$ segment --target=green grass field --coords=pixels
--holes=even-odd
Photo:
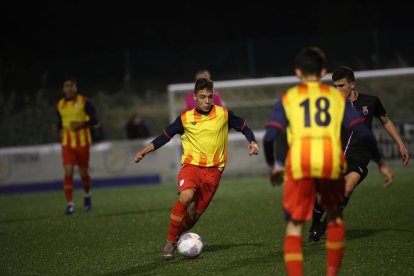
[[[206,247],[197,259],[186,259],[180,256],[170,261],[163,261],[161,254],[166,238],[170,209],[177,196],[175,185],[141,186],[93,189],[93,210],[89,214],[82,211],[82,194],[80,190],[75,191],[75,203],[78,208],[71,217],[64,214],[64,192],[53,192],[7,195],[0,195],[0,275],[203,275],[207,274],[222,275],[284,275],[282,244],[285,224],[281,207],[281,187],[272,188],[266,179],[223,180],[211,205],[192,230],[202,236]],[[397,171],[394,185],[388,189],[382,188],[382,177],[373,169],[365,181],[354,193],[345,213],[347,224],[347,237],[344,261],[340,275],[414,275],[414,172],[407,169]],[[325,275],[325,252],[324,243],[308,243],[306,233],[304,243],[304,275]]]

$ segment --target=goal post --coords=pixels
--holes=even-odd
[[[297,76],[288,76],[218,81],[214,81],[214,89],[220,92],[221,96],[227,107],[237,115],[246,119],[248,125],[254,132],[260,146],[262,146],[262,139],[267,119],[281,95],[291,86],[299,81]],[[358,92],[379,96],[389,116],[400,130],[403,139],[411,154],[414,155],[414,67],[361,71],[355,71]],[[245,160],[243,143],[245,139],[240,133],[230,132],[229,137],[229,160],[226,168],[227,174],[240,176],[262,174],[267,170],[264,160],[252,163]],[[180,83],[167,85],[170,122],[174,121],[184,108],[184,100],[186,93],[194,90],[194,83]],[[386,159],[400,160],[399,150],[396,144],[377,120],[373,120],[373,131],[379,143],[380,149]],[[331,84],[332,73],[329,73],[322,78],[322,83]],[[174,141],[179,149],[180,140],[178,136]],[[178,156],[181,151],[177,150]]]

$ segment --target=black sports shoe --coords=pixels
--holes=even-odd
[[[66,214],[69,215],[73,214],[74,212],[74,205],[72,204],[67,204],[65,211]]]
[[[319,242],[325,233],[326,231],[326,222],[324,221],[322,221],[316,229],[310,230],[310,234],[309,235],[308,241]]]
[[[89,212],[91,210],[92,206],[91,196],[89,194],[88,196],[84,196],[84,210],[85,212]]]

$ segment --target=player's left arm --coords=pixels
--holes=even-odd
[[[402,157],[403,163],[405,165],[407,165],[409,161],[409,153],[406,147],[399,134],[395,125],[390,118],[386,115],[386,111],[379,98],[376,98],[375,105],[375,111],[374,115],[378,118],[388,133],[397,144],[399,148],[400,153]]]
[[[254,134],[252,130],[247,126],[246,121],[246,120],[235,115],[232,111],[228,110],[228,118],[229,118],[228,122],[229,128],[232,128],[242,133],[245,137],[249,143],[248,145],[249,155],[258,155],[259,151],[259,148]]]
[[[396,128],[395,124],[385,115],[386,116],[380,116],[379,119],[388,133],[398,145],[400,153],[402,157],[403,163],[405,165],[407,165],[409,161],[409,153]]]

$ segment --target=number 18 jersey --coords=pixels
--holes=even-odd
[[[275,111],[279,120],[274,121],[275,124],[280,124],[281,127],[286,127],[289,150],[286,159],[285,165],[287,176],[296,179],[312,178],[335,179],[342,177],[346,169],[346,161],[343,155],[341,140],[341,129],[343,122],[346,102],[344,95],[335,88],[318,82],[308,82],[291,87],[288,91],[283,94],[280,104],[276,106]]]

